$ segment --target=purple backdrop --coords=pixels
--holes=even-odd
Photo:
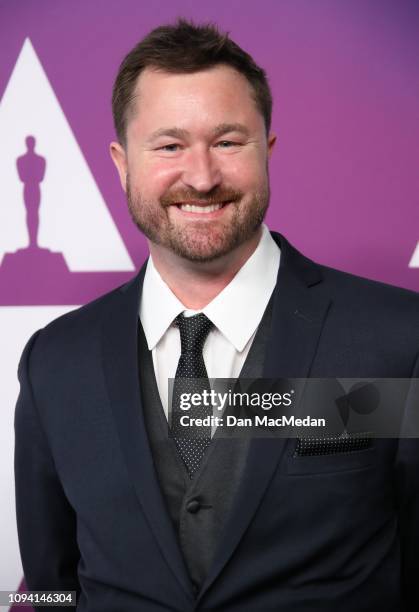
[[[272,198],[268,220],[270,227],[281,231],[310,257],[337,268],[419,290],[419,270],[407,267],[419,238],[419,113],[419,3],[400,0],[369,1],[303,0],[253,2],[214,0],[210,3],[152,1],[149,5],[135,0],[122,0],[104,3],[100,0],[4,2],[1,6],[2,59],[0,66],[0,96],[4,89],[26,36],[31,39],[99,187],[135,264],[140,265],[146,254],[145,242],[129,220],[123,195],[108,156],[108,142],[114,137],[110,109],[110,92],[117,67],[125,52],[152,27],[182,15],[199,20],[214,20],[251,53],[268,72],[275,99],[273,127],[280,138],[271,163]],[[130,274],[106,273],[90,275],[77,274],[67,295],[56,295],[55,303],[84,302],[125,280]],[[40,296],[32,303],[51,303],[51,297]]]
[[[25,38],[29,36],[134,263],[139,266],[146,255],[145,241],[130,221],[122,192],[108,154],[108,144],[114,137],[110,107],[111,88],[118,65],[125,53],[151,28],[180,16],[218,23],[268,71],[275,102],[273,124],[279,139],[271,163],[272,198],[267,224],[285,234],[303,253],[325,264],[368,277],[419,290],[419,268],[407,268],[419,236],[419,2],[403,0],[266,0],[259,2],[240,0],[214,0],[205,3],[182,0],[143,2],[136,0],[58,0],[0,2],[0,34],[2,50],[0,66],[0,98],[4,91]],[[53,286],[34,291],[30,300],[22,297],[21,304],[50,304],[83,303],[125,281],[132,273],[77,273],[64,293]],[[19,304],[19,278],[10,277],[0,282],[1,304]]]

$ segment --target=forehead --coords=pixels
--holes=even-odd
[[[216,122],[232,122],[254,123],[258,129],[263,123],[263,119],[256,106],[253,88],[244,76],[229,66],[219,65],[208,69],[192,73],[170,73],[155,69],[147,68],[140,74],[135,87],[131,121],[133,130],[149,127],[151,129],[173,122],[177,125],[189,123],[199,125]]]

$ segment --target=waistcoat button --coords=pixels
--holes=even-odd
[[[190,513],[194,514],[199,511],[199,510],[201,507],[201,505],[199,501],[195,499],[190,501],[186,504],[186,510]]]

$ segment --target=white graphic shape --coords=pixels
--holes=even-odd
[[[0,335],[1,339],[0,354],[1,407],[0,414],[0,446],[1,450],[0,473],[0,488],[1,510],[0,533],[0,590],[17,590],[23,576],[17,531],[15,504],[14,469],[14,409],[19,390],[17,375],[17,369],[19,360],[24,347],[29,338],[36,330],[41,328],[57,317],[75,308],[75,306],[45,307],[0,307]],[[10,606],[4,607],[0,606],[1,610],[8,610]]]
[[[419,268],[419,242],[418,242],[411,259],[409,263],[409,267],[412,268]]]
[[[39,246],[62,253],[71,271],[133,271],[134,266],[60,105],[31,43],[27,37],[23,45],[0,104],[0,263],[5,253],[29,246],[29,239],[26,223],[26,213],[23,197],[23,185],[18,176],[16,160],[27,152],[25,140],[29,134],[36,138],[35,152],[46,159],[46,171],[41,186],[40,222],[38,238]]]

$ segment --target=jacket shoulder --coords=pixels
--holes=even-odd
[[[122,297],[124,293],[130,290],[135,292],[138,286],[138,275],[133,279],[88,303],[80,307],[70,311],[58,317],[36,332],[28,342],[27,348],[30,344],[30,352],[49,359],[61,358],[66,353],[71,354],[75,351],[79,354],[85,349],[97,338],[110,311],[117,300]]]
[[[378,310],[391,311],[396,309],[399,317],[402,312],[411,312],[419,318],[419,293],[400,287],[369,279],[319,264],[314,264],[319,267],[326,286],[331,290],[334,298],[340,301],[347,299],[350,304],[363,303],[365,307],[369,306],[378,308]]]

